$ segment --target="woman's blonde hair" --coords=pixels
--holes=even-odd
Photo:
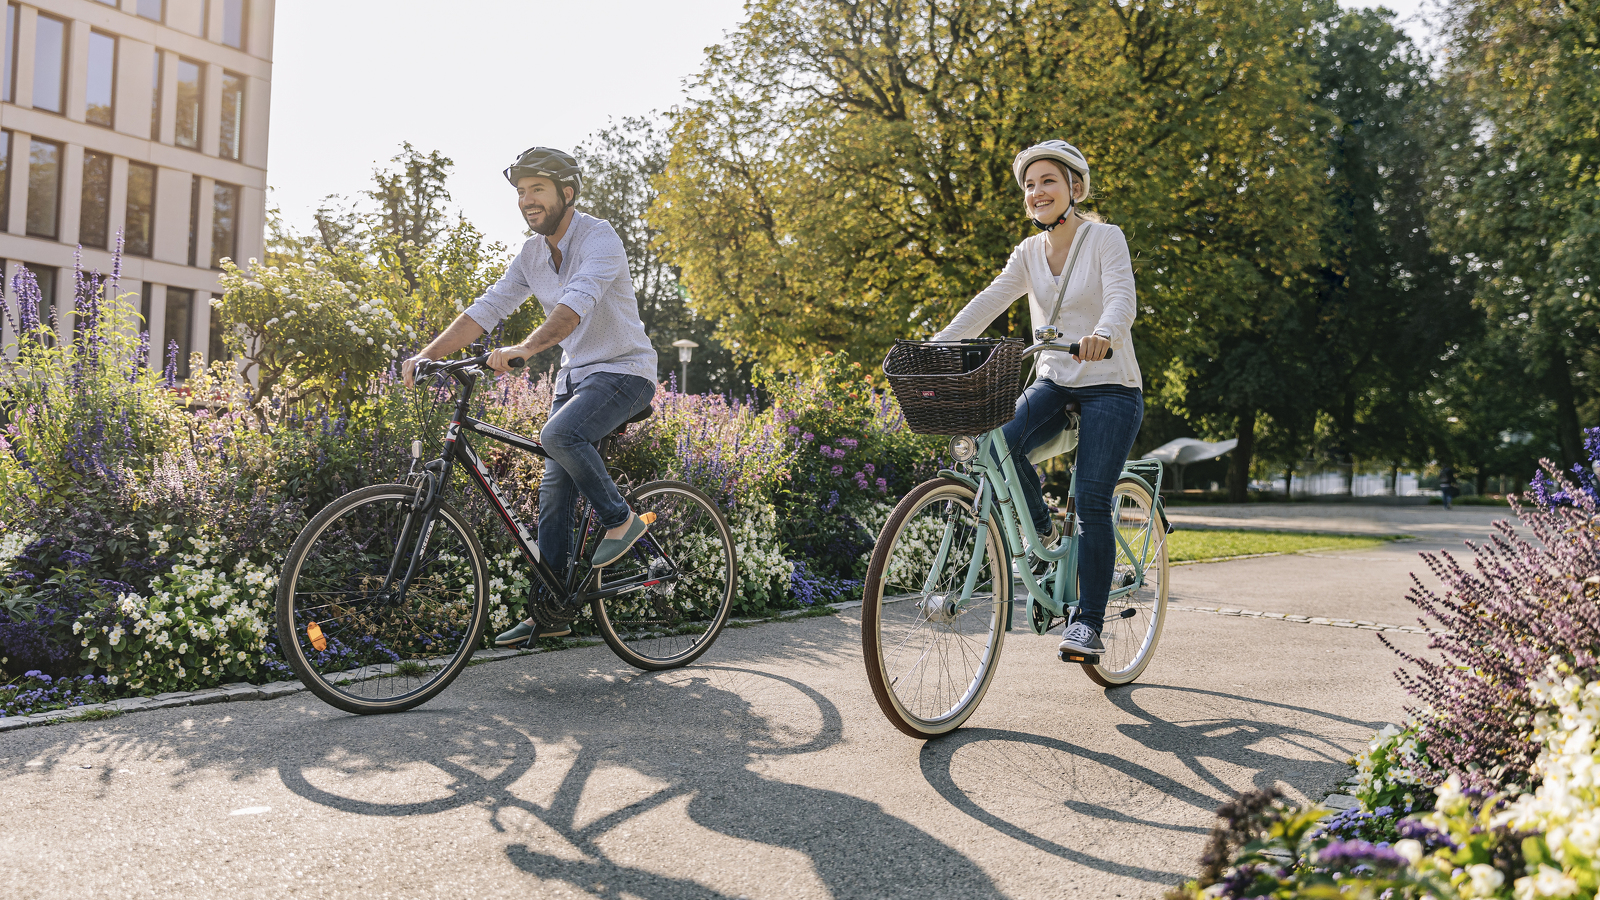
[[[1086,191],[1083,197],[1078,199],[1075,209],[1077,215],[1088,222],[1103,223],[1107,220],[1097,212],[1083,209],[1080,205],[1092,199],[1093,194]],[[1031,165],[1038,162],[1044,162],[1052,165],[1058,169],[1064,179],[1068,178],[1067,167],[1058,160],[1045,158],[1035,160]],[[1083,185],[1082,179],[1073,178],[1070,183],[1077,185]]]

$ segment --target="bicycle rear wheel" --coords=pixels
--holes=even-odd
[[[896,728],[913,737],[928,738],[955,730],[976,711],[995,673],[1004,638],[1006,611],[1011,598],[1010,573],[997,518],[991,513],[984,545],[979,547],[974,494],[966,485],[952,479],[934,479],[913,489],[893,511],[878,538],[865,581],[862,614],[862,640],[869,681],[880,708]],[[959,605],[973,555],[985,554],[969,603]],[[944,556],[938,571],[934,571],[942,547]]]
[[[331,503],[307,524],[288,554],[278,590],[277,622],[280,651],[301,680],[318,697],[336,708],[360,714],[402,711],[418,705],[438,694],[463,670],[481,640],[487,614],[486,593],[488,574],[483,552],[465,518],[451,505],[441,500],[430,536],[422,538],[412,509],[416,487],[388,483],[355,491]],[[424,550],[404,598],[392,589],[404,575],[420,538]]]
[[[1112,580],[1113,595],[1121,587],[1133,586],[1133,590],[1109,600],[1101,637],[1106,649],[1100,655],[1099,665],[1083,663],[1084,672],[1097,683],[1106,687],[1128,684],[1140,676],[1153,657],[1164,625],[1168,588],[1168,567],[1166,534],[1149,491],[1142,482],[1125,477],[1116,485],[1113,495],[1113,526],[1119,538]]]
[[[648,531],[621,560],[596,572],[590,593],[622,589],[618,594],[593,600],[592,611],[603,639],[620,658],[637,668],[652,671],[686,666],[708,650],[727,621],[736,584],[737,562],[730,526],[711,498],[686,483],[658,480],[640,486],[628,495],[628,504],[638,515],[655,514]]]

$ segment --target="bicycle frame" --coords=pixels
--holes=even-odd
[[[1073,520],[1068,523],[1067,533],[1055,549],[1044,548],[1030,516],[1021,515],[1020,480],[1002,429],[996,428],[980,437],[971,476],[944,469],[940,474],[971,482],[975,489],[974,506],[977,522],[976,551],[971,559],[958,606],[968,606],[983,566],[991,512],[997,507],[1003,543],[1018,580],[1027,591],[1029,604],[1039,604],[1053,616],[1065,616],[1067,610],[1080,605],[1077,582],[1078,547],[1081,531]],[[1144,544],[1137,553],[1127,543],[1120,530],[1113,528],[1114,539],[1134,565],[1134,581],[1110,591],[1111,601],[1140,589],[1146,580],[1143,561],[1165,514],[1160,511],[1159,491],[1163,470],[1159,460],[1141,460],[1127,464],[1118,478],[1133,477],[1151,489],[1153,507],[1150,527],[1145,530]],[[951,544],[954,525],[947,525],[924,594],[934,591],[933,581],[942,570]],[[1035,576],[1029,563],[1033,557],[1057,564],[1045,576],[1048,586]],[[1076,476],[1069,481],[1068,500],[1076,501]],[[1006,629],[1011,630],[1015,597],[1007,609]],[[1026,619],[1037,629],[1037,621],[1031,613]],[[1153,486],[1145,475],[1154,475]]]
[[[462,387],[451,422],[446,428],[441,456],[422,467],[422,475],[434,480],[431,491],[419,492],[420,511],[414,507],[402,529],[395,556],[397,564],[401,549],[415,532],[423,535],[410,557],[408,568],[400,583],[397,594],[403,597],[425,552],[440,501],[457,462],[464,463],[473,482],[486,497],[517,544],[533,572],[556,597],[572,598],[579,595],[585,600],[609,598],[676,579],[678,567],[653,540],[649,542],[649,550],[668,563],[669,573],[653,578],[646,574],[610,585],[592,594],[584,590],[595,570],[589,569],[581,583],[576,580],[593,525],[586,514],[565,583],[543,559],[537,544],[537,532],[520,521],[501,492],[489,468],[467,440],[466,432],[476,434],[546,459],[550,457],[537,440],[499,428],[467,414],[478,375],[471,372],[448,372]],[[419,511],[422,517],[416,532],[411,527]],[[393,583],[396,572],[390,571],[384,590]]]

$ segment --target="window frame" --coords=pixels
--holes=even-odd
[[[33,109],[58,115],[65,115],[67,104],[68,66],[70,59],[70,20],[42,12],[37,12],[35,34],[34,79],[31,102]],[[54,109],[39,104],[41,85],[39,76],[43,60],[39,53],[41,34],[38,24],[46,21],[54,22],[61,26],[61,43],[59,72],[57,76],[58,94],[56,101],[58,108]]]
[[[85,148],[84,152],[82,186],[80,193],[79,245],[104,250],[110,249],[112,231],[110,217],[111,182],[115,168],[114,155]],[[105,168],[105,176],[103,181],[104,193],[96,202],[101,208],[101,214],[94,220],[99,223],[100,231],[98,243],[92,243],[85,239],[85,223],[91,221],[90,210],[91,195],[89,189],[91,182],[89,175],[89,168],[93,160],[103,160]]]
[[[157,46],[153,49],[152,80],[152,98],[150,140],[156,142],[160,141],[161,124],[163,109],[162,101],[165,66],[164,65],[164,52]]]
[[[177,87],[177,108],[175,112],[174,146],[197,151],[201,150],[204,127],[204,112],[206,88],[206,65],[203,61],[195,60],[180,56],[178,60]],[[193,105],[194,122],[193,135],[193,144],[183,143],[180,131],[184,105],[181,98],[183,83],[183,68],[185,64],[193,65],[197,71],[196,92],[197,97]]]
[[[0,129],[0,233],[10,233],[10,207],[11,189],[14,176],[14,132],[9,129]]]
[[[243,51],[247,50],[249,38],[249,27],[250,5],[249,0],[222,0],[222,35],[220,43],[226,46]],[[239,24],[238,22],[239,40],[238,44],[230,43],[227,39],[229,4],[238,3]],[[206,5],[209,12],[210,3]]]
[[[218,157],[242,162],[245,124],[245,106],[248,89],[248,78],[243,74],[224,69],[222,73],[222,101],[219,108]],[[227,113],[228,85],[233,80],[237,81],[237,98],[232,118],[233,134],[232,155],[228,153],[225,138],[229,122]]]
[[[213,209],[211,234],[210,269],[218,271],[222,270],[220,263],[224,258],[236,261],[239,236],[239,219],[242,200],[242,190],[241,186],[215,180],[213,184],[212,199]],[[226,253],[219,254],[218,239],[219,218],[217,214],[218,206],[218,197],[225,192],[231,192],[232,201],[231,214],[229,218],[229,246]]]
[[[134,15],[150,21],[155,21],[161,24],[166,24],[166,0],[136,0]],[[154,18],[146,14],[143,8],[147,2],[154,2],[159,4],[159,18]]]
[[[118,67],[120,55],[120,36],[92,28],[89,38],[89,58],[85,61],[92,66],[95,38],[108,38],[111,42],[110,79],[109,90],[109,103],[105,108],[107,112],[107,122],[97,122],[90,116],[89,92],[93,87],[86,71],[85,84],[85,122],[107,128],[115,128],[115,120],[118,79]]]
[[[20,6],[16,3],[7,3],[4,57],[4,84],[0,88],[0,102],[15,103],[16,70],[18,54]]]
[[[123,254],[143,258],[152,258],[155,234],[156,210],[158,195],[158,167],[130,160],[127,178],[128,188],[126,195],[123,229],[125,242]],[[144,252],[138,252],[130,238],[129,216],[134,208],[132,187],[136,170],[150,172],[150,194],[148,202],[148,226],[145,238],[146,247]]]
[[[185,380],[191,375],[189,359],[192,349],[196,290],[168,285],[165,292],[162,361],[164,369],[167,344],[175,340],[178,345],[175,373],[176,379]],[[180,331],[174,332],[173,300],[175,294],[187,294],[187,311]],[[182,338],[174,338],[175,332]]]
[[[65,160],[65,143],[32,136],[30,140],[28,210],[24,229],[27,236],[59,241],[61,221],[63,168]],[[55,178],[52,219],[52,229],[48,232],[33,230],[35,210],[43,208],[35,206],[36,191],[34,180],[34,160],[35,148],[38,144],[54,147],[56,152],[55,163]]]

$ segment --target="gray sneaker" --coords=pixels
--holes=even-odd
[[[1086,655],[1098,655],[1104,652],[1105,648],[1100,638],[1099,633],[1081,622],[1075,622],[1067,628],[1062,640],[1058,647],[1058,651]]]

